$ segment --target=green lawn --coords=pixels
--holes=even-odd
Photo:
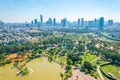
[[[99,59],[96,60],[92,62],[92,65],[97,66],[99,66],[106,63],[106,62],[99,58]]]
[[[64,56],[60,57],[60,56],[56,54],[57,55],[54,55],[52,56],[54,61],[62,65],[66,65],[67,60],[65,59],[67,59],[66,56]]]
[[[103,66],[102,69],[104,71],[107,73],[111,73],[115,78],[120,79],[120,66],[113,65],[109,64],[110,65]]]
[[[97,58],[97,56],[95,55],[93,55],[87,52],[86,51],[82,57],[82,63],[83,65],[84,61],[86,61],[90,62]]]

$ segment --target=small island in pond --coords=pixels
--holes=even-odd
[[[29,75],[34,71],[32,69],[28,69],[26,66],[26,63],[25,63],[21,65],[20,65],[18,61],[16,61],[13,65],[15,66],[13,67],[19,70],[16,75],[17,76],[24,76]]]
[[[26,68],[18,72],[17,72],[16,76],[24,76],[29,75],[34,71],[32,69],[28,69],[26,66]]]

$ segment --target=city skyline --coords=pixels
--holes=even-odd
[[[0,20],[4,21],[5,22],[24,22],[26,21],[31,22],[31,20],[36,19],[40,20],[39,17],[40,14],[42,14],[44,18],[43,18],[44,20],[42,21],[47,21],[49,17],[54,18],[56,18],[56,21],[59,22],[64,18],[66,17],[68,20],[73,21],[77,21],[79,17],[80,18],[84,18],[86,20],[93,20],[95,18],[99,19],[97,18],[103,17],[107,20],[111,19],[115,19],[113,20],[116,21],[120,22],[119,8],[120,6],[119,4],[120,2],[119,0],[86,0],[75,0],[77,1],[71,0],[24,0],[20,1],[12,0],[1,0],[0,6],[1,12],[0,10],[1,15],[0,16]]]

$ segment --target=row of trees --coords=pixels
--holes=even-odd
[[[120,55],[117,49],[119,49],[119,46],[118,45],[120,44],[116,43],[112,43],[104,41],[100,41],[92,40],[92,42],[88,44],[87,43],[88,50],[97,55],[98,56],[102,56],[103,59],[112,63],[116,64],[120,64]],[[97,42],[99,44],[100,43],[104,45],[105,46],[100,46],[100,48],[96,48],[95,45]],[[113,46],[113,49],[111,49],[113,50],[106,48],[110,46]]]
[[[102,56],[104,57],[102,58],[114,64],[119,64],[120,66],[120,54],[116,53],[111,53],[111,51],[103,51]]]

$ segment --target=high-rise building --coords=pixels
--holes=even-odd
[[[40,15],[40,23],[43,24],[43,17],[44,16]]]
[[[80,19],[78,19],[78,27],[80,27]]]
[[[88,26],[88,21],[84,21],[84,25],[85,27]]]
[[[99,20],[99,30],[103,30],[104,28],[104,17],[101,17]]]
[[[31,20],[31,24],[34,24],[33,20],[32,22]]]
[[[61,20],[61,26],[66,27],[67,25],[67,19],[65,18]]]
[[[96,19],[94,19],[94,27],[97,27],[98,25],[98,20]]]
[[[84,18],[81,18],[81,26],[84,27]]]
[[[25,26],[28,27],[30,26],[28,22],[25,22]]]
[[[4,24],[1,20],[0,22],[0,29],[2,29],[4,25]]]
[[[108,26],[112,26],[113,24],[113,20],[108,20]]]
[[[53,22],[53,26],[57,26],[56,19],[54,17]]]
[[[84,21],[84,28],[88,30],[89,26],[88,21]]]
[[[94,21],[88,21],[88,26],[92,28],[93,26],[94,28]]]
[[[48,26],[52,26],[52,19],[50,17],[46,23]]]
[[[37,19],[34,19],[34,24],[38,24],[38,23]]]

